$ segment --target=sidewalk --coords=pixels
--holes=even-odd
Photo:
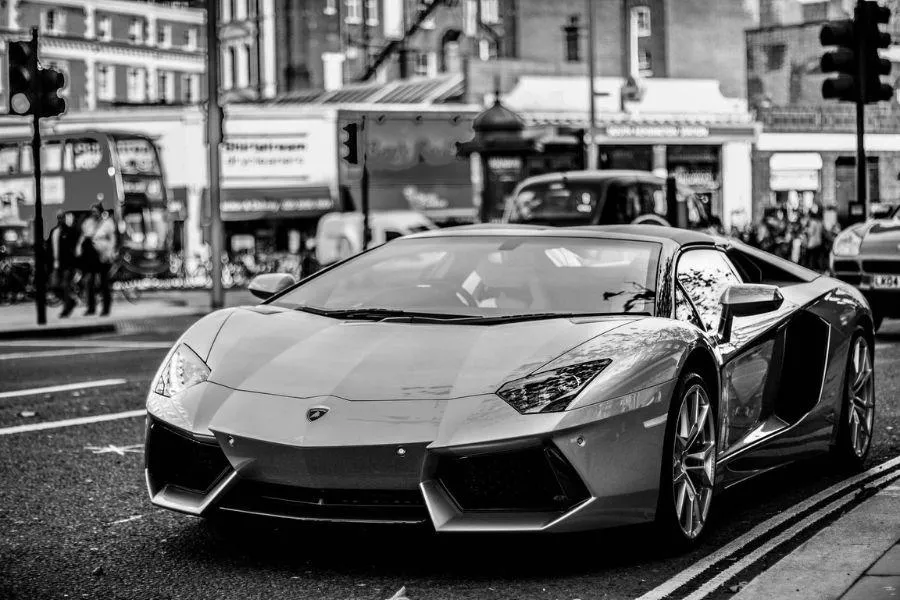
[[[183,316],[201,315],[209,313],[209,291],[167,291],[163,292],[145,292],[137,302],[131,303],[118,294],[114,295],[111,313],[108,317],[84,316],[84,307],[79,305],[67,319],[59,319],[60,307],[47,308],[47,325],[41,326],[36,325],[36,309],[33,303],[0,306],[0,339],[71,336],[116,331],[125,324],[152,319]],[[244,290],[228,290],[225,296],[225,306],[235,306],[259,303],[250,293]]]
[[[737,600],[876,600],[900,598],[900,481],[895,481],[818,533],[753,580],[733,598]]]

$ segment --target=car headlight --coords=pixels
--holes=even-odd
[[[210,370],[201,358],[186,344],[181,343],[171,355],[161,370],[153,387],[154,393],[170,398],[197,384],[207,380]]]
[[[849,257],[859,255],[861,244],[863,239],[862,235],[857,231],[851,229],[839,234],[836,238],[833,245],[833,254],[836,256],[845,256]]]
[[[533,374],[523,378],[506,383],[496,393],[520,413],[527,414],[564,411],[585,387],[592,380],[612,362],[608,359],[600,359]]]

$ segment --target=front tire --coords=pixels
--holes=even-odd
[[[704,530],[710,514],[714,495],[717,452],[715,405],[710,401],[709,388],[703,377],[691,371],[681,377],[676,388],[669,414],[664,442],[656,525],[668,546],[675,550],[685,550],[696,544]]]
[[[837,443],[833,451],[834,457],[839,467],[857,471],[862,469],[871,447],[872,435],[874,430],[875,414],[874,374],[872,354],[869,342],[860,328],[852,337],[845,378],[844,391],[838,425]]]

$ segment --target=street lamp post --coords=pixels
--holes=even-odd
[[[588,40],[587,44],[589,79],[589,117],[587,157],[587,168],[592,170],[597,168],[597,150],[595,142],[596,126],[596,109],[595,76],[596,69],[595,58],[595,24],[594,9],[593,5],[595,0],[585,0],[588,17]]]
[[[206,5],[207,47],[207,138],[208,142],[210,223],[211,274],[212,282],[210,309],[215,310],[224,307],[224,292],[222,281],[223,226],[220,205],[220,146],[223,136],[223,120],[222,109],[219,103],[219,49],[218,26],[218,0],[207,0]]]

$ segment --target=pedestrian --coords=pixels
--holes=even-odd
[[[810,210],[806,226],[807,262],[807,266],[812,269],[821,272],[826,269],[826,260],[824,240],[824,226],[821,212],[815,204]]]
[[[111,290],[109,278],[110,270],[116,255],[116,229],[111,216],[103,208],[102,203],[95,203],[91,208],[91,214],[85,218],[82,224],[82,234],[79,246],[82,260],[82,270],[87,283],[86,288],[88,306],[85,315],[92,315],[96,313],[96,303],[97,285],[99,284],[102,306],[101,316],[109,315],[111,307]]]
[[[51,230],[48,240],[48,250],[52,268],[52,287],[57,295],[63,301],[63,309],[59,316],[61,318],[68,318],[77,303],[73,291],[73,283],[77,261],[76,252],[79,236],[74,224],[74,216],[71,212],[58,211],[57,216],[57,225]]]
[[[320,266],[316,256],[316,241],[314,237],[310,237],[306,239],[305,246],[301,261],[301,276],[305,278],[316,272]]]

